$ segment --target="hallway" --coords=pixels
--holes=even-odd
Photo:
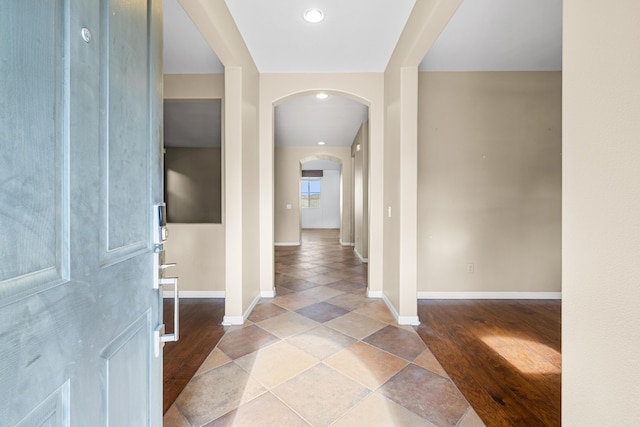
[[[398,326],[382,300],[366,298],[366,267],[354,255],[353,248],[341,246],[338,241],[338,230],[303,230],[303,245],[296,247],[277,247],[275,252],[276,298],[260,300],[244,325],[230,328],[165,415],[164,427],[237,426],[478,426],[483,424],[412,327]]]

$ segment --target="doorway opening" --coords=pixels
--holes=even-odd
[[[319,241],[335,245],[333,251],[340,254],[339,262],[353,263],[348,267],[357,265],[366,270],[366,257],[361,256],[362,251],[354,252],[356,233],[360,239],[368,221],[368,195],[368,179],[363,179],[363,173],[369,173],[367,152],[369,107],[340,94],[332,94],[321,98],[313,93],[291,97],[274,107],[274,229],[276,294],[290,267],[306,269],[304,263],[315,256],[293,248],[311,241],[315,247]],[[294,253],[299,255],[286,258],[289,263],[299,259],[301,265],[284,266],[278,259]],[[325,265],[312,265],[310,273],[299,273],[305,276],[309,274],[330,267]],[[367,281],[364,273],[364,284],[365,289]],[[293,247],[290,249],[279,249],[279,247]],[[333,270],[332,275],[342,274]],[[357,162],[353,162],[357,151]],[[358,172],[353,170],[357,164]]]

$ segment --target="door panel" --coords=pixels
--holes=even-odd
[[[105,381],[104,388],[106,395],[107,414],[108,418],[106,425],[116,427],[126,425],[146,425],[145,412],[136,410],[138,408],[149,408],[149,397],[148,388],[150,369],[149,363],[151,359],[148,338],[151,332],[151,313],[149,312],[137,320],[110,343],[102,356],[104,360],[103,367]]]
[[[68,115],[64,88],[66,84],[64,52],[67,44],[64,21],[67,4],[61,0],[43,3],[31,0],[16,3],[16,16],[3,13],[0,17],[0,28],[7,30],[11,36],[0,38],[0,75],[3,79],[0,85],[0,142],[2,140],[0,178],[0,204],[2,208],[0,220],[0,235],[5,241],[0,250],[0,305],[64,282],[68,257],[66,198],[68,187],[63,179],[65,161],[68,156],[64,123]],[[30,38],[19,37],[21,28],[30,28],[34,18],[43,24],[33,28]],[[22,52],[32,52],[29,56]]]
[[[108,58],[102,71],[108,102],[107,106],[108,133],[104,135],[107,145],[105,155],[107,176],[105,180],[107,195],[108,237],[107,247],[109,251],[131,253],[147,246],[150,214],[147,204],[149,197],[149,187],[145,179],[139,179],[140,174],[148,171],[148,145],[131,143],[137,140],[148,140],[150,129],[148,125],[148,69],[146,7],[146,0],[103,0],[103,27],[106,40],[106,54]]]
[[[155,356],[153,332],[161,322],[161,295],[153,289],[155,248],[151,240],[151,206],[162,201],[161,148],[161,57],[161,3],[136,0],[68,1],[0,0],[0,236],[0,425],[91,426],[161,426],[161,392],[162,352]]]

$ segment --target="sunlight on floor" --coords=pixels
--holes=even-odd
[[[561,374],[560,362],[561,358],[561,353],[541,343],[521,338],[504,336],[491,335],[482,337],[482,341],[524,374]]]

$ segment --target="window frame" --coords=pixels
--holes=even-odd
[[[300,177],[300,209],[318,209],[321,207],[322,193],[322,177]],[[316,194],[311,192],[311,182],[318,182],[319,188],[317,195],[317,206],[312,206],[312,195]],[[307,183],[306,192],[304,186]]]

